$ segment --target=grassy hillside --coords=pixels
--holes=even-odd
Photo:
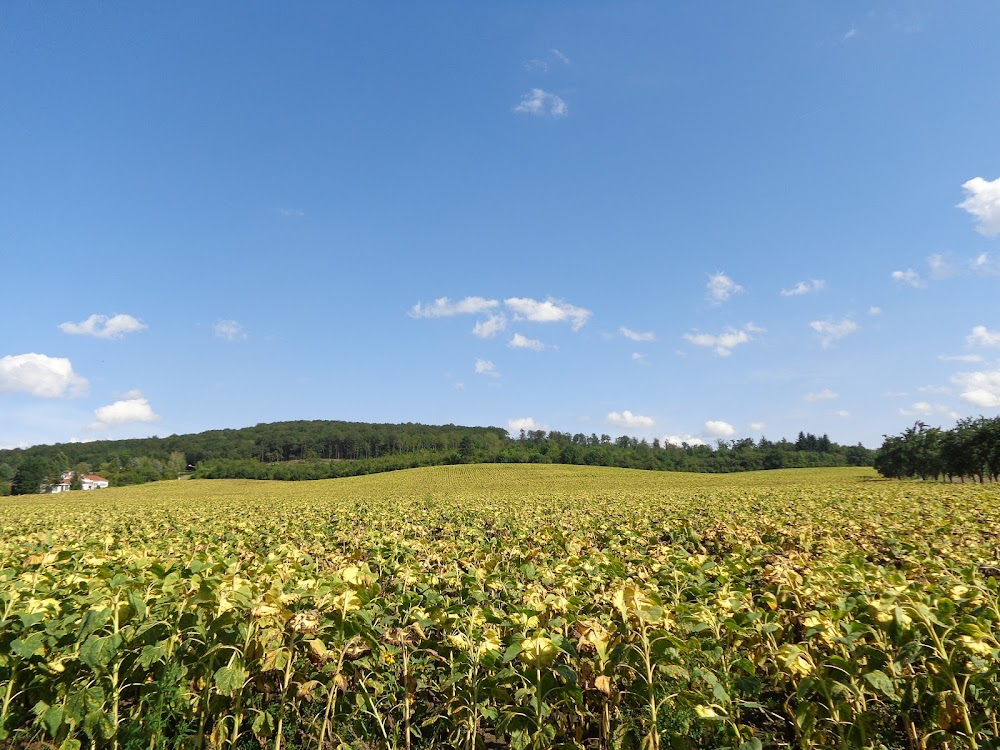
[[[606,747],[921,746],[986,747],[1000,738],[1000,586],[1000,487],[877,480],[872,469],[791,470],[727,475],[680,474],[594,467],[530,465],[461,465],[306,483],[217,480],[175,481],[64,496],[25,496],[0,504],[0,739],[90,742],[105,747]]]

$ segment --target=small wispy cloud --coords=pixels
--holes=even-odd
[[[829,348],[836,342],[859,330],[859,326],[853,321],[849,319],[845,319],[837,322],[831,321],[813,321],[809,323],[810,327],[820,335],[822,348]]]
[[[792,287],[788,289],[784,289],[780,291],[781,296],[788,297],[803,296],[809,294],[818,292],[824,289],[826,284],[824,280],[815,279],[808,281],[801,281],[797,283]]]
[[[913,417],[922,417],[943,416],[952,419],[958,419],[961,415],[946,405],[921,401],[913,404],[908,408],[899,408],[899,412],[902,416]]]
[[[491,315],[484,320],[477,322],[474,326],[472,332],[475,336],[485,339],[494,337],[498,333],[505,330],[507,321],[505,316],[501,314]]]
[[[631,359],[638,364],[646,366],[650,366],[646,355],[638,352],[633,352],[631,355]]]
[[[500,373],[498,372],[494,363],[489,360],[477,358],[474,364],[474,372],[477,374],[489,377],[496,378],[500,377]]]
[[[851,411],[844,409],[836,410],[831,412],[832,415],[842,418],[847,418],[851,416]]]
[[[545,349],[545,344],[539,340],[529,338],[519,333],[515,333],[508,343],[508,347],[518,349],[526,349],[534,351],[541,351]]]
[[[624,326],[619,328],[619,333],[624,337],[633,341],[640,342],[651,342],[657,340],[654,332],[640,332],[634,331]]]
[[[305,212],[301,209],[295,208],[279,208],[278,210],[281,215],[286,217],[295,218],[300,218],[305,216]]]
[[[883,311],[881,307],[877,306],[870,306],[867,313],[871,316],[876,316],[881,315]]]
[[[755,432],[759,432],[763,431],[766,427],[766,423],[762,422],[750,422],[748,425],[751,431]]]
[[[512,109],[516,113],[526,114],[538,117],[545,117],[553,119],[561,119],[569,115],[568,105],[564,99],[557,95],[540,88],[533,88],[527,93],[523,95],[521,101]]]
[[[685,340],[695,345],[713,349],[718,356],[726,357],[730,355],[735,347],[751,342],[759,334],[766,331],[752,323],[748,323],[740,329],[729,328],[718,334],[710,334],[693,332],[682,335]]]
[[[429,318],[448,317],[466,314],[483,314],[499,306],[499,301],[476,296],[470,296],[454,302],[447,297],[436,298],[429,306],[418,302],[409,310],[409,315],[414,318]]]
[[[980,325],[974,327],[966,339],[967,345],[988,348],[1000,347],[1000,331],[991,331],[985,326]]]
[[[858,35],[859,31],[856,27],[853,27],[846,32],[841,37],[842,41],[846,41],[854,38]]]
[[[963,355],[938,355],[937,360],[944,362],[978,363],[984,361],[984,357],[982,355],[974,354],[967,354]]]
[[[925,285],[919,273],[911,268],[904,270],[898,270],[894,271],[890,274],[890,278],[895,282],[905,284],[915,288],[923,288]]]
[[[103,339],[115,339],[120,338],[126,334],[145,330],[147,327],[143,322],[131,315],[123,314],[117,314],[109,317],[104,315],[94,314],[80,323],[66,322],[59,324],[59,329],[68,334],[75,335],[86,335]]]
[[[504,300],[504,304],[513,312],[516,320],[525,320],[539,323],[570,322],[572,329],[576,331],[586,324],[592,314],[591,311],[550,297],[542,301],[535,300],[530,298],[520,298],[512,297]]]
[[[719,305],[727,301],[734,295],[744,292],[744,288],[723,272],[710,275],[707,285],[706,297],[713,304]]]
[[[956,206],[972,215],[977,221],[977,231],[986,236],[994,236],[1000,233],[1000,178],[988,181],[980,177],[976,177],[961,185],[968,197]]]
[[[807,393],[804,397],[805,401],[813,402],[827,400],[833,400],[838,398],[838,394],[830,389],[826,388],[816,392]]]
[[[532,72],[538,72],[547,73],[551,71],[553,67],[560,66],[568,66],[572,65],[572,61],[568,56],[558,49],[552,48],[547,51],[544,55],[528,60],[524,65],[525,70]]]
[[[248,334],[242,324],[235,320],[218,320],[213,327],[213,332],[216,338],[230,342],[243,341],[248,339]]]

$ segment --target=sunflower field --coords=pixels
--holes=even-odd
[[[138,487],[3,499],[0,516],[0,748],[479,748],[999,748],[1000,736],[1000,485],[883,481],[868,469],[791,470],[731,475],[695,475],[547,465],[461,465],[303,483],[203,480],[159,482]]]

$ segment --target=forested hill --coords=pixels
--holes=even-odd
[[[531,431],[511,437],[504,428],[409,424],[375,424],[334,421],[296,421],[165,437],[52,445],[0,451],[0,494],[32,488],[39,481],[45,484],[69,469],[81,474],[97,473],[116,486],[173,478],[185,473],[204,478],[321,479],[440,464],[485,462],[586,464],[673,471],[726,472],[782,468],[857,465],[871,465],[875,453],[861,445],[842,447],[826,437],[800,432],[795,442],[744,439],[718,442],[715,446],[662,444],[625,436],[614,440],[608,435]],[[14,481],[20,471],[23,482]]]

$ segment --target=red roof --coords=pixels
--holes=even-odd
[[[84,475],[81,477],[81,481],[100,482],[104,482],[109,481],[102,477],[95,475]]]

